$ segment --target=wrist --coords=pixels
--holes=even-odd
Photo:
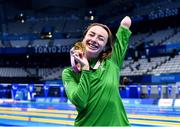
[[[120,25],[120,26],[126,29],[129,29],[129,27],[123,24]]]

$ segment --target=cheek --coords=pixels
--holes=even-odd
[[[82,41],[83,44],[87,44],[85,43],[90,39],[86,37],[84,37],[84,39]]]
[[[85,47],[86,45],[86,40],[84,39],[83,38],[82,43]]]
[[[101,42],[100,44],[103,49],[106,45],[108,43],[106,42]]]

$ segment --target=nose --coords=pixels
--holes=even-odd
[[[95,36],[91,38],[91,41],[94,43],[98,42],[97,41],[97,36]]]

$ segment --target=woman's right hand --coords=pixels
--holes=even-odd
[[[74,64],[75,62],[75,61],[80,64],[81,68],[81,70],[89,70],[90,66],[89,68],[89,63],[86,57],[85,53],[84,53],[80,50],[74,50],[74,49],[73,47],[70,51],[71,60],[72,59],[74,59]],[[72,67],[74,66],[76,65],[72,65]],[[73,64],[72,61],[71,64]]]

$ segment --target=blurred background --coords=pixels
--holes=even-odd
[[[0,0],[0,100],[2,106],[10,103],[10,108],[15,103],[26,103],[30,104],[35,103],[56,104],[68,102],[61,79],[61,75],[62,71],[65,67],[70,66],[69,51],[73,43],[81,38],[84,30],[90,24],[96,22],[106,24],[111,30],[114,36],[123,17],[127,15],[131,17],[132,21],[131,31],[132,35],[129,41],[129,45],[121,71],[119,85],[120,94],[127,109],[128,113],[132,113],[134,106],[131,110],[132,106],[140,105],[157,106],[155,112],[164,111],[171,111],[170,115],[176,116],[178,121],[180,121],[180,63],[180,0],[98,0],[94,1],[90,0],[18,0]],[[21,108],[27,107],[27,105],[23,105]]]

